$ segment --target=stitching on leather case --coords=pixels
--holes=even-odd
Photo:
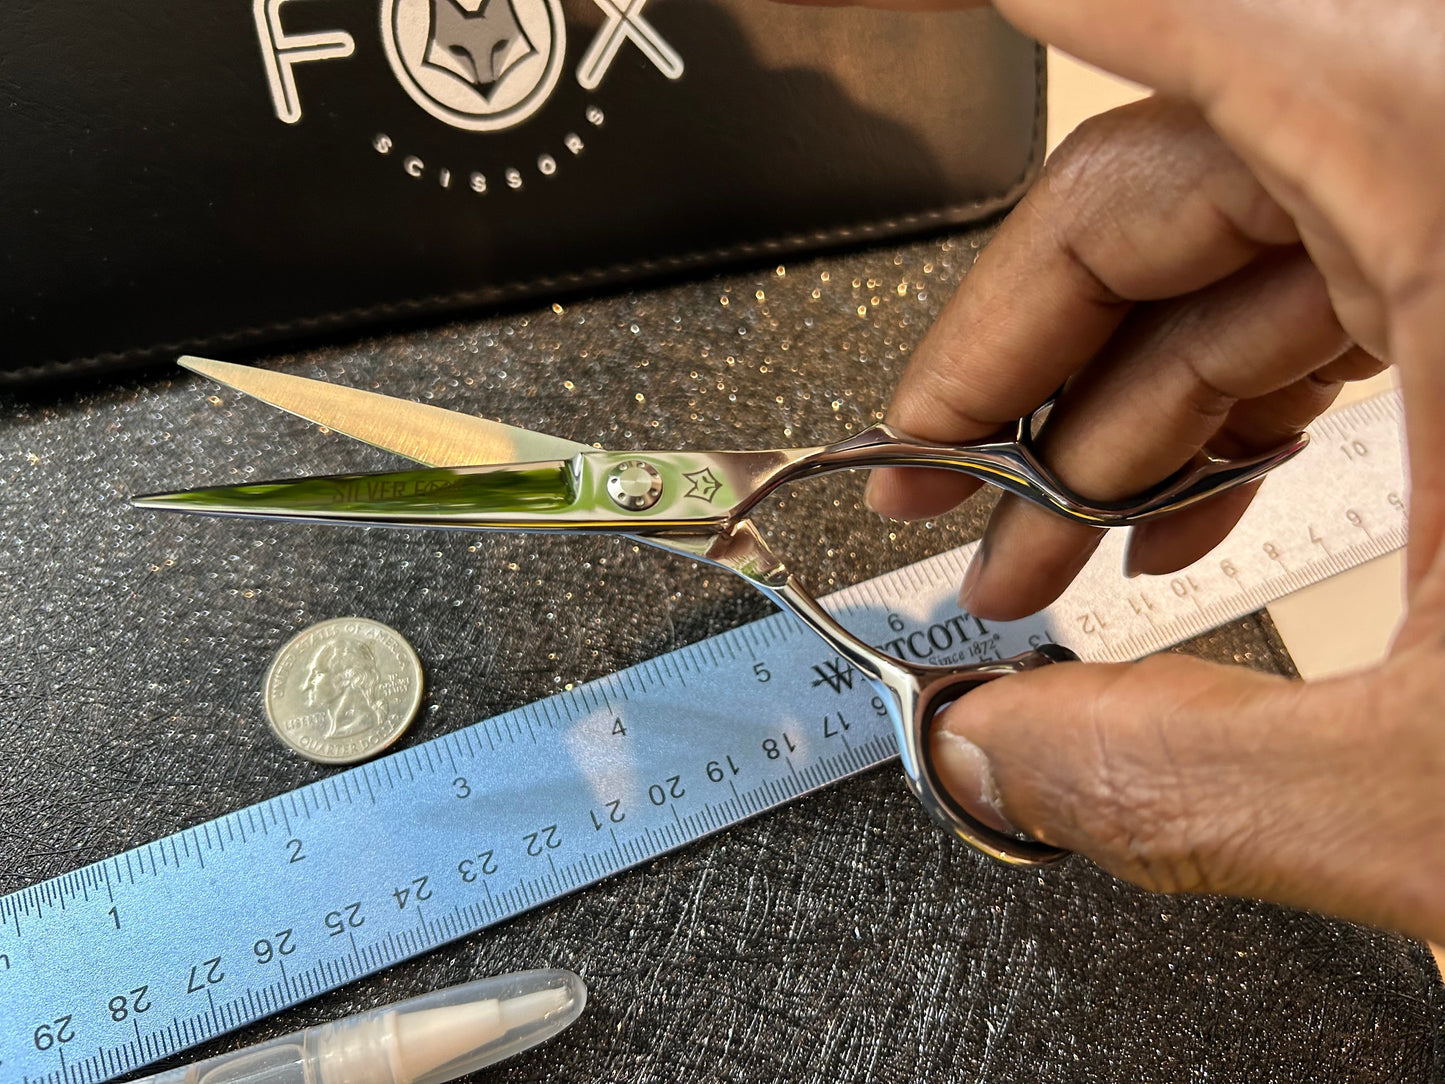
[[[289,333],[310,332],[377,318],[411,316],[525,298],[548,289],[569,289],[603,284],[613,277],[635,279],[659,272],[697,269],[711,263],[799,251],[811,247],[874,239],[925,225],[960,224],[982,217],[1015,203],[1038,164],[1044,144],[1039,135],[1046,116],[1045,100],[1047,77],[1046,50],[1035,45],[1035,104],[1029,154],[1016,177],[996,196],[873,221],[665,257],[624,262],[510,283],[388,302],[233,330],[191,339],[0,371],[0,385],[48,379],[163,354],[223,345],[243,344]]]

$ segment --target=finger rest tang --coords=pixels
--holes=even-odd
[[[1130,497],[1113,501],[1091,500],[1070,489],[1039,457],[1029,425],[1021,421],[1014,436],[947,444],[918,439],[884,424],[875,425],[852,438],[809,454],[794,465],[793,475],[869,467],[908,466],[951,469],[970,474],[1028,500],[1060,516],[1094,527],[1130,526],[1164,516],[1257,479],[1298,454],[1308,443],[1308,434],[1302,434],[1263,454],[1229,460],[1203,451],[1167,478]]]

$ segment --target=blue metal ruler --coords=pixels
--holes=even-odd
[[[882,704],[862,680],[793,619],[778,614],[574,689],[380,759],[0,898],[0,1084],[92,1084],[123,1074],[347,982],[499,922],[890,758],[897,752]],[[1175,576],[1120,580],[1121,539],[1113,536],[1061,601],[1029,621],[997,625],[961,612],[953,601],[972,547],[947,553],[831,596],[829,605],[854,631],[901,656],[940,664],[1013,654],[1047,638],[1095,659],[1133,658],[1254,610],[1283,594],[1404,545],[1405,505],[1399,398],[1393,392],[1322,419],[1310,450],[1268,482],[1245,521],[1213,554]]]

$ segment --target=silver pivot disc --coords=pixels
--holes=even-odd
[[[638,511],[650,508],[657,503],[662,493],[663,483],[661,475],[651,464],[638,460],[630,460],[618,464],[608,475],[606,486],[609,496],[620,507],[627,510]]]

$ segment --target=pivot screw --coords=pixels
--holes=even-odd
[[[663,482],[660,473],[649,463],[638,460],[629,460],[618,464],[607,477],[606,486],[609,496],[621,508],[634,511],[646,510],[656,504],[662,494]]]

